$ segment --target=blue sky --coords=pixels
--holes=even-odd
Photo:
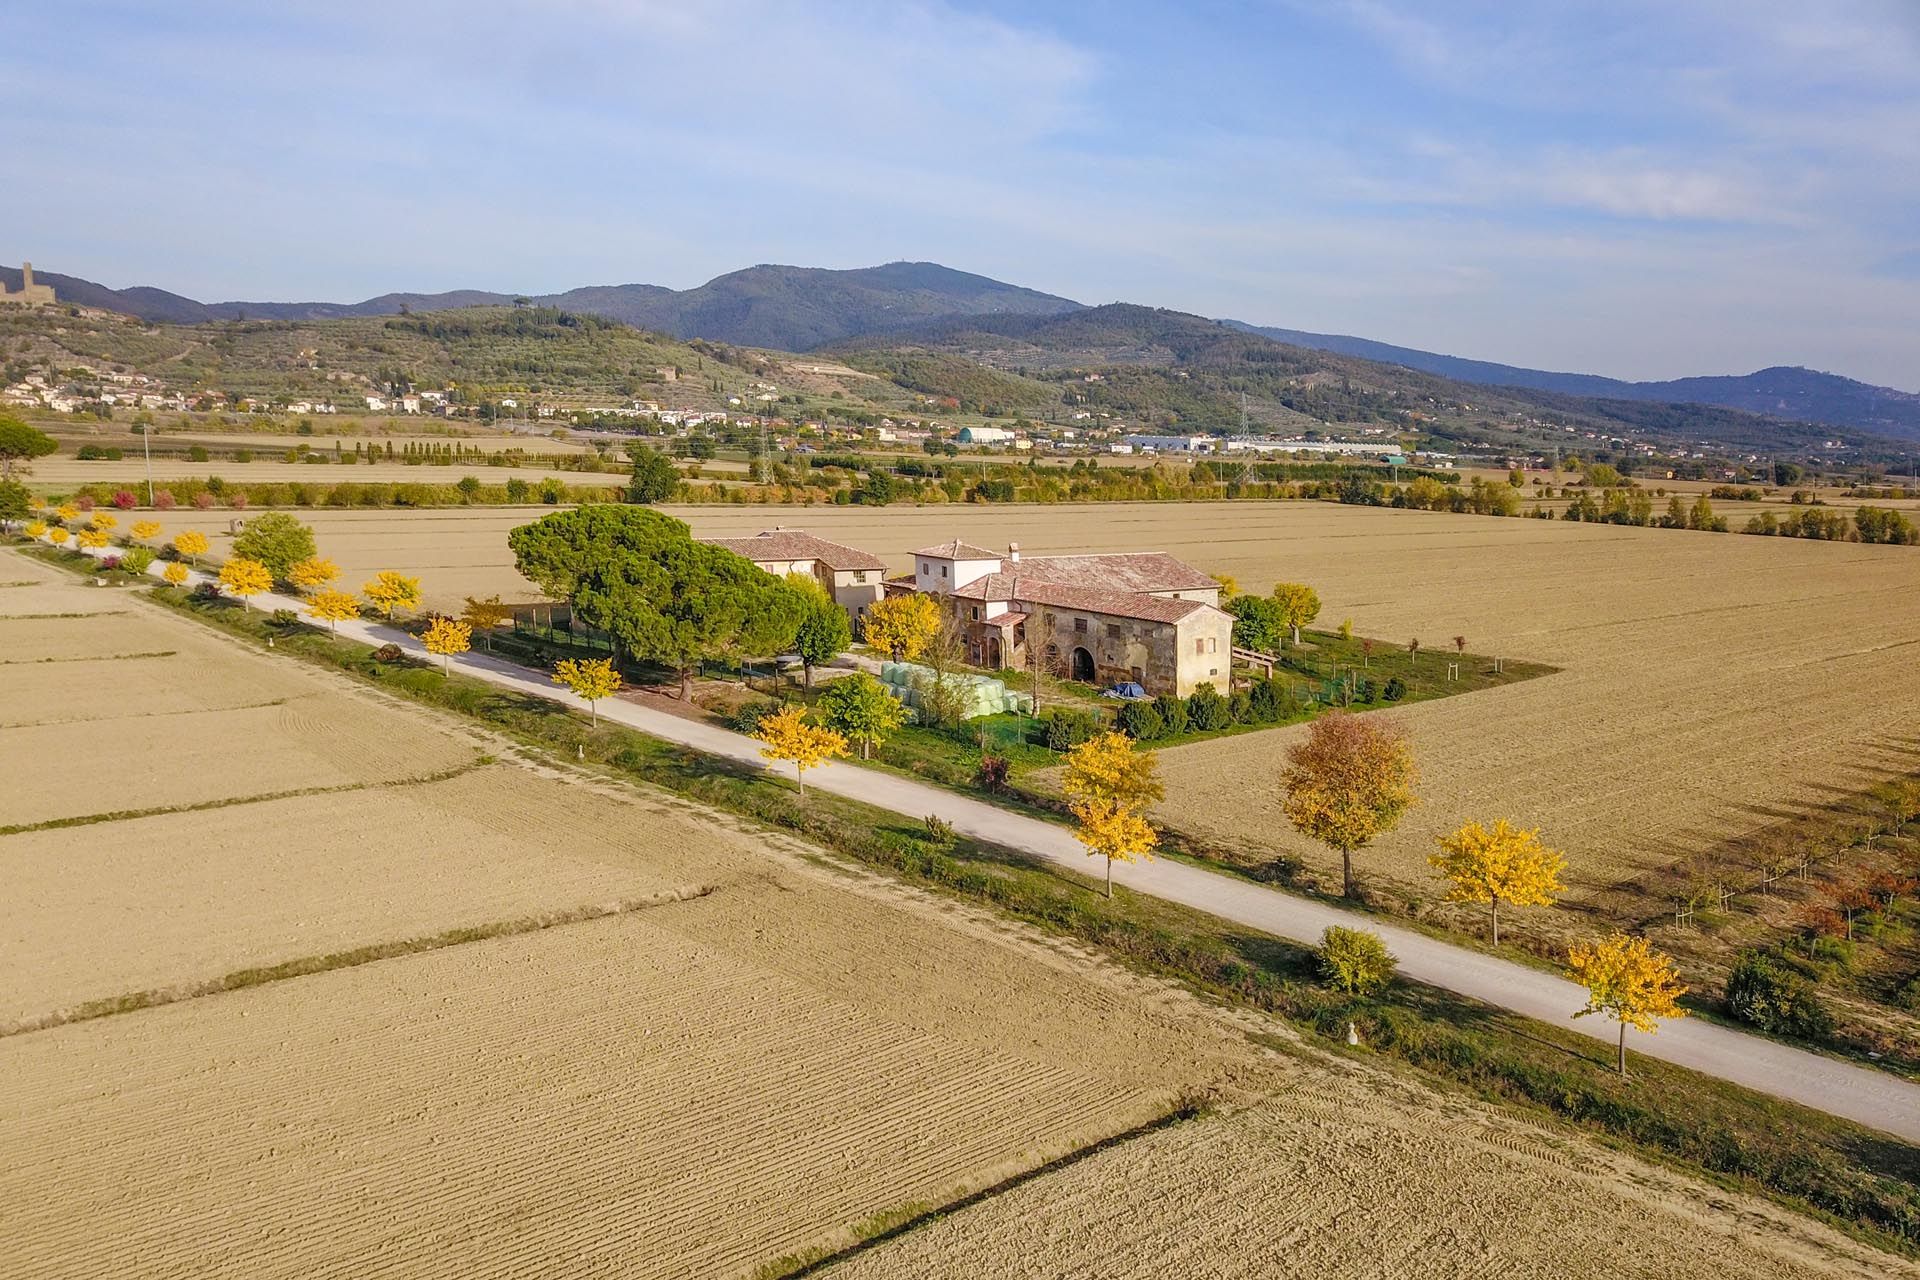
[[[635,281],[685,287],[756,261],[850,267],[903,258],[932,260],[1095,303],[1121,299],[1521,364],[1651,378],[1799,363],[1920,390],[1920,0],[1245,0],[1241,3],[759,3],[754,0],[174,3],[13,0],[0,9],[0,155],[35,188],[0,191],[0,253],[114,285],[153,284],[203,298],[352,300],[382,291],[472,287],[531,292]]]

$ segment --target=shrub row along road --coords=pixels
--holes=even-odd
[[[1172,860],[1115,865],[1114,882],[1135,892],[1154,895],[1278,937],[1314,945],[1327,926],[1363,924],[1382,937],[1407,977],[1559,1026],[1586,1003],[1584,989],[1555,975],[1458,946],[1302,897]],[[1656,1035],[1629,1033],[1633,1049],[1645,1054],[1920,1143],[1920,1084],[1700,1020],[1666,1023]],[[1094,865],[1068,829],[913,780],[848,763],[828,763],[811,771],[810,785],[913,818],[936,814],[969,836],[1022,851],[1084,873]],[[754,738],[613,698],[598,707],[603,718],[706,753],[761,768],[770,768]],[[584,709],[586,704],[541,674],[485,654],[467,653],[454,660],[464,673],[501,687]],[[340,634],[373,645],[392,643],[436,662],[411,635],[373,622],[340,622]],[[1582,1018],[1570,1025],[1596,1039],[1611,1043],[1617,1033],[1612,1023]],[[258,596],[255,607],[301,610],[304,602],[283,596]]]

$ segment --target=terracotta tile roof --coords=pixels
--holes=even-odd
[[[1163,598],[1132,591],[1070,585],[1045,578],[1034,578],[1022,573],[1000,573],[987,575],[950,593],[957,599],[1004,601],[1017,605],[1044,605],[1076,611],[1176,624],[1199,611],[1213,609],[1202,601]]]
[[[1211,577],[1169,554],[1158,552],[1023,557],[1018,563],[1003,563],[1003,571],[1018,571],[1022,577],[1040,578],[1065,584],[1138,592],[1217,589],[1219,584]]]
[[[1001,553],[981,548],[963,542],[956,538],[946,543],[917,550],[913,555],[958,560],[1001,560]]]
[[[856,570],[885,571],[883,560],[864,551],[828,541],[797,530],[775,529],[745,538],[705,538],[700,541],[723,548],[755,562],[816,560],[835,570]]]

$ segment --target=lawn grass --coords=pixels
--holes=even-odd
[[[369,647],[305,627],[278,629],[263,615],[160,587],[151,594],[164,604],[260,644],[274,636],[277,650],[342,670],[401,696],[472,716],[528,746],[617,775],[626,775],[813,841],[832,853],[930,891],[987,906],[1048,932],[1089,944],[1132,968],[1180,981],[1203,995],[1281,1016],[1318,1048],[1385,1060],[1541,1121],[1556,1122],[1826,1219],[1880,1246],[1920,1257],[1920,1150],[1867,1128],[1658,1061],[1637,1056],[1630,1079],[1613,1072],[1609,1048],[1562,1027],[1538,1023],[1437,989],[1399,980],[1373,998],[1351,999],[1321,984],[1312,949],[1242,929],[1198,911],[1121,889],[1108,901],[1084,878],[1004,849],[967,840],[937,844],[914,819],[817,791],[799,801],[790,785],[763,772],[609,724],[594,726],[561,706],[412,661],[378,663]],[[1352,1051],[1343,1044],[1349,1021],[1360,1030],[1364,1048]]]

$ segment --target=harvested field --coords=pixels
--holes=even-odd
[[[1105,1151],[871,1250],[830,1271],[837,1280],[930,1280],[958,1276],[1163,1280],[1341,1276],[1400,1280],[1487,1277],[1623,1276],[1656,1280],[1866,1278],[1916,1275],[1917,1269],[1742,1195],[1717,1191],[1458,1106],[1443,1109],[1409,1094],[1390,1102],[1383,1084],[1328,1077],[1245,1111],[1193,1121]]]
[[[1350,617],[1358,631],[1397,645],[1420,636],[1430,661],[1459,634],[1475,652],[1539,660],[1565,669],[1560,675],[1403,711],[1425,769],[1424,805],[1362,861],[1376,884],[1431,898],[1435,886],[1424,860],[1432,837],[1471,817],[1507,816],[1534,825],[1572,854],[1576,894],[1589,900],[1749,829],[1920,763],[1920,690],[1908,676],[1920,633],[1920,601],[1909,588],[1920,562],[1914,549],[1294,503],[1031,507],[671,508],[703,535],[739,535],[783,523],[873,551],[903,569],[913,548],[957,535],[992,547],[1018,540],[1028,553],[1161,548],[1261,591],[1280,578],[1314,583],[1323,599],[1322,626]],[[530,599],[534,591],[513,570],[504,535],[548,508],[311,513],[323,551],[341,562],[351,583],[387,566],[421,574],[429,603],[449,608],[471,593]],[[1174,748],[1163,759],[1172,790],[1163,818],[1250,860],[1289,856],[1324,873],[1333,861],[1283,828],[1271,782],[1293,729]],[[1381,653],[1374,664],[1389,674],[1405,651]]]

